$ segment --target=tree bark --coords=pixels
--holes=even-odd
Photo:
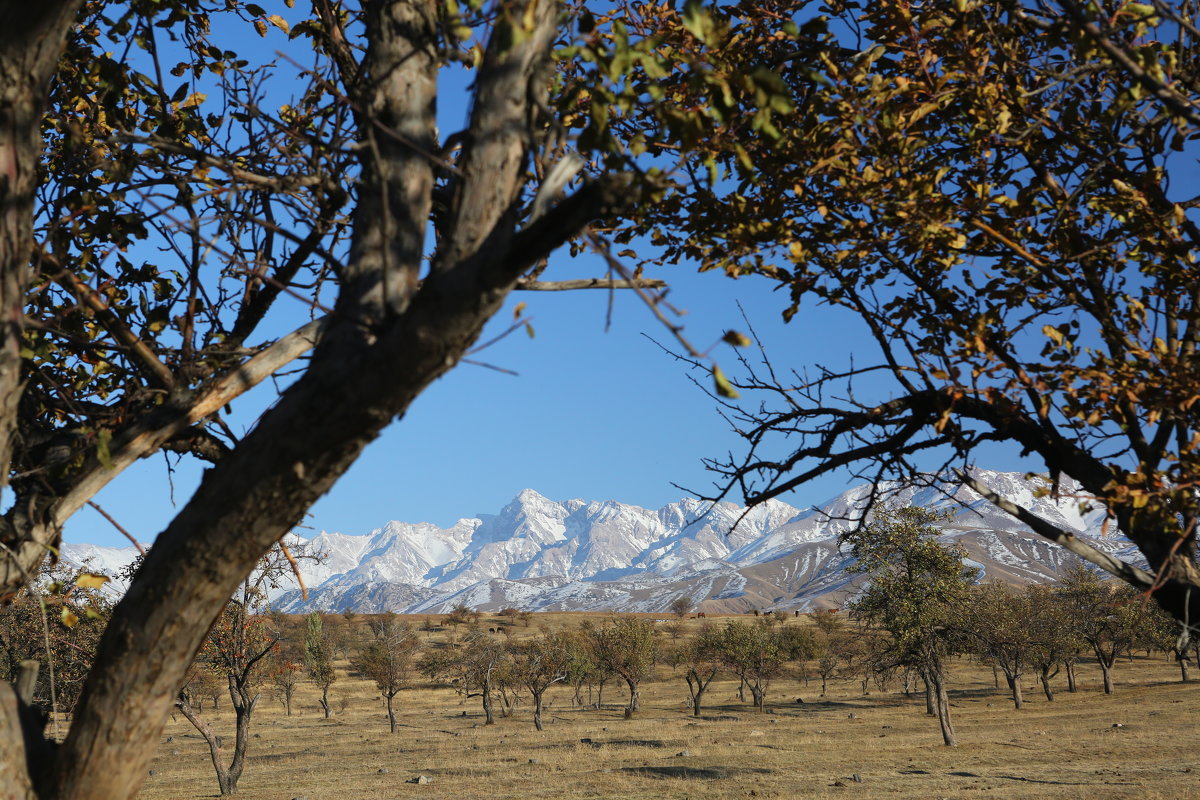
[[[1043,691],[1047,701],[1054,701],[1054,694],[1050,682],[1052,677],[1049,665],[1043,665],[1040,674]]]
[[[387,717],[389,722],[389,730],[392,734],[396,733],[397,728],[397,724],[393,706],[394,693],[389,692],[385,693],[387,713]]]
[[[1103,682],[1103,690],[1106,695],[1110,695],[1114,693],[1114,685],[1112,679],[1112,667],[1103,657],[1099,657],[1098,663],[1102,672]]]
[[[1015,709],[1020,711],[1023,707],[1023,700],[1022,689],[1020,680],[1022,676],[1020,673],[1012,674],[1006,673],[1005,677],[1010,690]]]
[[[1070,660],[1064,664],[1066,670],[1068,682],[1068,693],[1077,693],[1077,687],[1074,661]]]
[[[628,707],[630,712],[636,712],[640,710],[640,694],[638,688],[638,684],[626,678],[630,694]]]
[[[533,719],[536,730],[540,731],[544,730],[542,717],[543,697],[543,692],[533,693],[534,707]]]
[[[957,742],[951,718],[951,712],[943,677],[939,675],[930,678],[934,686],[935,706],[945,746],[956,746]]]
[[[330,719],[332,715],[331,707],[328,696],[329,688],[331,688],[327,685],[322,687],[322,693],[320,701],[320,704],[324,713],[324,719]]]
[[[137,791],[170,702],[206,632],[238,584],[258,560],[349,467],[365,447],[431,383],[459,361],[525,269],[599,213],[626,201],[616,184],[594,184],[567,199],[516,235],[511,231],[511,204],[478,206],[479,194],[516,198],[522,184],[531,80],[550,50],[558,11],[556,3],[514,3],[498,21],[478,76],[470,133],[478,141],[460,175],[463,203],[473,203],[471,214],[459,214],[442,245],[460,247],[461,258],[443,260],[409,300],[403,300],[407,270],[420,264],[396,264],[397,252],[376,255],[381,270],[374,280],[387,285],[381,319],[337,316],[315,352],[306,374],[293,384],[237,448],[206,474],[198,491],[158,540],[110,622],[66,743],[52,791],[60,799],[129,797]],[[387,181],[408,173],[402,164],[382,169],[366,161],[360,195],[406,196],[404,187],[387,187]],[[381,220],[358,214],[351,248],[364,259],[368,241],[389,247],[372,227]],[[354,274],[348,307],[363,310],[374,303],[369,278]],[[436,69],[436,53],[418,47],[404,55],[402,71]],[[390,214],[417,220],[428,219],[428,197],[407,207],[390,207]],[[397,100],[395,119],[407,118]],[[413,157],[407,146],[395,158]],[[513,26],[529,23],[519,37]],[[380,30],[396,30],[390,21]]]
[[[925,694],[926,714],[929,716],[936,716],[936,712],[934,698],[934,690],[931,681],[927,678],[924,679],[925,689]]]
[[[23,339],[24,308],[33,254],[33,210],[38,164],[42,150],[41,123],[48,98],[48,87],[65,43],[65,38],[83,0],[48,0],[35,3],[0,3],[0,488],[6,488],[12,459],[22,380],[21,348]],[[9,514],[8,524],[0,527],[0,544],[5,545],[0,561],[0,602],[9,599],[37,568],[59,536],[58,526],[36,526],[37,536],[30,536],[22,514]]]

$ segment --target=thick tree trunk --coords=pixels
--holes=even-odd
[[[1067,661],[1064,666],[1066,670],[1068,682],[1068,693],[1077,693],[1077,685],[1075,671],[1075,665],[1074,661]]]
[[[751,690],[754,707],[761,713],[765,711],[765,688],[756,683],[748,683]]]
[[[934,697],[934,689],[931,682],[928,678],[924,679],[925,691],[926,714],[929,716],[936,716],[936,713]]]
[[[542,717],[543,699],[543,695],[540,693],[533,693],[534,709],[533,720],[536,730],[540,731],[544,730]]]
[[[1103,681],[1103,690],[1106,695],[1110,695],[1114,693],[1114,686],[1112,678],[1112,665],[1108,663],[1102,656],[1098,661],[1102,673]]]
[[[640,695],[637,683],[626,678],[629,691],[629,699],[628,708],[631,714],[640,710]]]
[[[363,449],[430,384],[458,362],[524,270],[596,217],[628,201],[615,183],[592,183],[517,233],[510,218],[525,178],[529,103],[554,36],[558,5],[517,1],[498,19],[478,72],[468,147],[456,171],[459,192],[432,271],[416,289],[432,198],[413,187],[428,187],[432,168],[420,143],[431,142],[435,116],[431,95],[438,63],[435,3],[429,0],[368,4],[366,72],[378,85],[368,87],[368,117],[405,136],[380,136],[373,125],[361,134],[384,145],[363,148],[360,202],[383,207],[359,208],[337,311],[304,376],[289,388],[237,448],[206,474],[195,495],[158,539],[106,629],[68,735],[42,794],[61,800],[130,798],[137,793],[167,714],[194,654],[229,597],[258,560],[351,465]],[[44,90],[79,1],[0,4],[0,315],[0,469],[7,470],[17,381],[23,277],[29,254],[29,224]],[[42,560],[45,542],[13,542],[16,561],[0,558],[0,589]],[[5,545],[11,530],[0,529]]]

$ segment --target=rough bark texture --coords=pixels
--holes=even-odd
[[[48,85],[63,48],[68,28],[81,4],[81,0],[48,0],[36,3],[0,3],[0,487],[7,485],[14,444],[18,404],[22,383],[20,350],[22,341],[25,295],[29,280],[33,241],[33,204],[41,145],[41,122],[48,95]],[[0,558],[0,600],[11,596],[34,572],[59,534],[56,528],[39,528],[37,537],[29,537],[26,527],[9,524],[0,529],[0,540],[8,557]]]

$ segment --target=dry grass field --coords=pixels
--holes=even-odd
[[[993,688],[991,671],[963,660],[954,669],[952,699],[961,746],[943,748],[935,720],[925,716],[922,697],[905,698],[898,688],[863,696],[856,681],[835,681],[827,698],[819,698],[819,679],[806,686],[794,678],[775,680],[768,695],[769,713],[759,714],[736,700],[736,682],[713,684],[703,718],[690,716],[685,682],[662,665],[656,681],[644,685],[641,713],[627,721],[621,712],[622,687],[606,687],[604,710],[571,707],[569,687],[553,687],[546,731],[535,731],[528,702],[492,726],[484,726],[477,698],[465,701],[449,689],[414,688],[397,695],[400,731],[389,735],[383,704],[372,684],[341,672],[332,694],[346,708],[332,720],[323,719],[312,686],[302,686],[291,717],[265,691],[253,723],[247,768],[239,786],[239,797],[267,800],[395,800],[403,797],[478,800],[517,798],[852,798],[1137,798],[1147,800],[1200,797],[1200,751],[1196,723],[1200,684],[1179,684],[1177,667],[1159,655],[1118,663],[1116,695],[1102,695],[1098,670],[1087,661],[1079,666],[1080,692],[1068,695],[1063,678],[1055,702],[1048,703],[1028,676],[1024,711],[1014,711],[1005,690]],[[180,800],[218,796],[206,745],[182,716],[170,720],[140,797],[149,800]],[[232,736],[232,714],[226,709],[205,715]],[[535,623],[574,624],[581,615],[537,615]],[[427,775],[429,783],[408,782]]]

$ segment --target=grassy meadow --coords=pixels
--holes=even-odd
[[[1069,694],[1063,674],[1055,680],[1056,701],[1046,702],[1032,674],[1025,677],[1025,709],[1014,711],[1006,688],[994,688],[992,670],[961,658],[952,669],[951,699],[961,746],[944,748],[935,719],[925,716],[923,694],[905,698],[898,684],[864,696],[857,680],[835,680],[821,699],[819,678],[773,680],[764,714],[737,700],[737,681],[714,682],[707,693],[704,717],[692,717],[683,676],[660,664],[655,680],[642,685],[642,711],[628,721],[623,716],[624,686],[609,682],[602,709],[572,707],[572,688],[560,684],[550,689],[546,731],[535,731],[528,699],[494,726],[484,726],[479,700],[425,685],[420,675],[396,699],[400,729],[389,735],[383,700],[369,681],[348,675],[344,661],[331,694],[337,715],[325,721],[312,685],[301,684],[290,717],[263,686],[238,796],[266,800],[394,800],[398,798],[444,798],[448,800],[616,798],[1071,798],[1137,798],[1147,800],[1200,797],[1200,752],[1196,726],[1200,684],[1181,684],[1177,667],[1159,653],[1121,660],[1115,669],[1116,695],[1102,695],[1099,669],[1086,658],[1078,667],[1080,692]],[[181,715],[169,720],[140,796],[146,800],[183,800],[218,796],[207,745]],[[531,627],[516,627],[514,636],[532,635],[539,626],[577,625],[581,614],[536,614]],[[217,713],[206,706],[204,715],[232,746],[232,714],[226,698]],[[441,630],[419,635],[434,643],[454,634]],[[485,614],[484,628],[501,622]],[[429,783],[409,782],[427,775]]]

